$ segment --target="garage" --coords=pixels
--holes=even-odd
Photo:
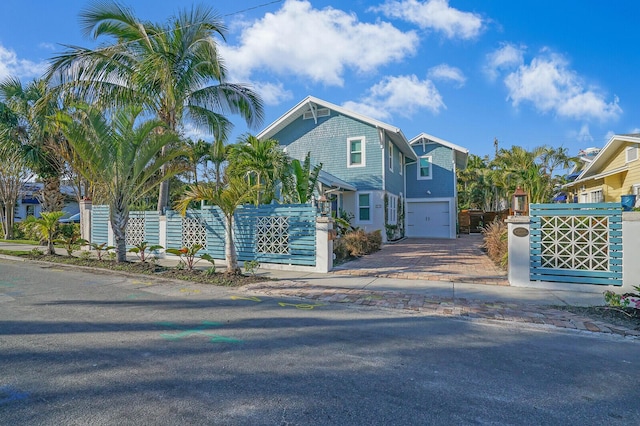
[[[407,237],[422,238],[452,238],[451,233],[451,218],[449,205],[449,201],[444,201],[412,202],[407,200],[407,224],[406,233]]]

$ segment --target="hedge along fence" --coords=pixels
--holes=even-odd
[[[257,260],[262,263],[267,263],[310,266],[316,266],[316,208],[310,205],[284,205],[242,206],[237,209],[234,218],[234,244],[240,261]],[[168,211],[164,221],[154,212],[131,212],[127,232],[127,243],[147,241],[151,244],[159,244],[166,248],[175,248],[190,247],[197,243],[203,247],[200,253],[206,253],[217,259],[225,259],[225,221],[222,213],[216,206],[206,206],[201,210],[189,210],[184,217],[173,211]],[[108,224],[109,212],[108,206],[93,206],[91,217],[91,241],[98,243],[106,242],[113,243]]]

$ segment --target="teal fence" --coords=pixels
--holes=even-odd
[[[531,255],[530,266],[530,280],[535,281],[546,281],[585,284],[622,285],[622,206],[618,203],[574,203],[570,204],[530,204],[531,225],[530,250]]]
[[[234,218],[234,242],[239,261],[257,260],[263,263],[269,263],[312,266],[316,265],[316,208],[310,205],[288,205],[242,206],[237,209]],[[202,248],[198,253],[209,254],[216,259],[225,259],[225,223],[223,213],[216,206],[206,206],[199,210],[189,210],[184,217],[173,211],[168,211],[162,222],[156,212],[131,212],[126,234],[128,244],[147,240],[150,244],[160,244],[168,248],[190,247],[198,243]],[[107,242],[108,206],[94,206],[92,210],[92,242]],[[161,226],[166,226],[166,241],[160,241],[160,230]]]

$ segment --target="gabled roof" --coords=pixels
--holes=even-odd
[[[256,136],[260,139],[264,139],[272,137],[307,112],[314,112],[320,108],[327,108],[340,114],[354,119],[370,125],[384,131],[405,156],[415,160],[416,156],[407,139],[399,128],[363,115],[331,103],[312,96],[308,96],[263,130]]]
[[[461,169],[466,168],[467,164],[468,155],[469,151],[465,148],[442,139],[429,134],[423,132],[410,140],[409,142],[411,146],[423,143],[423,142],[428,143],[430,142],[439,144],[447,147],[452,149],[454,153],[456,164],[456,168]]]
[[[588,180],[597,179],[613,174],[619,173],[627,169],[627,165],[620,168],[603,173],[602,170],[609,163],[616,152],[620,147],[627,143],[635,143],[640,144],[640,134],[623,134],[621,135],[614,135],[607,143],[593,160],[588,164],[575,181],[571,182],[570,185],[574,185]]]
[[[318,176],[318,180],[321,184],[330,188],[334,188],[342,190],[355,191],[358,189],[351,184],[321,169]]]

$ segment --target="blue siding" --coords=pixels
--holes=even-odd
[[[397,146],[393,145],[393,153],[392,157],[393,163],[393,171],[389,171],[388,158],[388,146],[389,142],[387,139],[384,153],[385,169],[386,190],[397,195],[404,191],[404,170],[402,176],[400,173],[399,152],[400,152]]]
[[[425,144],[423,149],[423,145],[419,143],[412,146],[414,151],[418,157],[428,155],[432,156],[432,180],[417,180],[417,163],[407,165],[406,171],[407,177],[407,198],[425,198],[427,195],[427,190],[431,192],[428,197],[454,197],[455,193],[453,169],[453,153],[451,148],[439,144],[431,143]]]
[[[382,171],[383,151],[380,146],[380,142],[377,129],[370,125],[331,111],[331,116],[318,119],[317,125],[312,118],[305,120],[302,116],[272,137],[287,148],[287,152],[292,158],[303,159],[310,151],[313,163],[323,162],[323,170],[355,186],[360,190],[382,190]],[[365,167],[357,167],[347,168],[347,138],[364,136],[366,140],[365,151]],[[394,173],[397,174],[397,167],[394,167]]]
[[[92,243],[101,244],[106,242],[108,246],[108,234],[109,212],[109,206],[103,205],[92,206],[91,215],[91,234],[90,239]]]

